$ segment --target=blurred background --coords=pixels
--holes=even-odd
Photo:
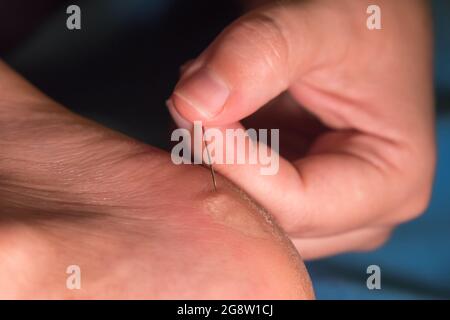
[[[241,14],[241,9],[236,1],[180,0],[95,0],[66,2],[62,0],[0,0],[0,56],[48,95],[76,112],[152,145],[167,149],[169,141],[169,116],[164,104],[177,80],[179,67],[189,59],[195,58],[225,26]],[[436,44],[436,93],[438,152],[438,167],[431,206],[424,216],[397,229],[389,243],[377,251],[370,253],[344,255],[308,263],[318,299],[450,299],[450,18],[450,1],[446,0],[431,1],[433,6]],[[82,10],[82,30],[72,32],[66,28],[66,9],[69,4],[78,4]],[[366,288],[367,267],[373,264],[380,266],[382,277],[382,289],[370,291]]]

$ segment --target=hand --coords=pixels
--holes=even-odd
[[[218,192],[212,192],[208,171],[198,166],[174,166],[166,153],[140,143],[75,115],[40,93],[0,62],[0,299],[20,298],[24,299],[66,299],[168,298],[175,299],[241,299],[313,298],[313,291],[303,264],[288,240],[261,210],[222,178]],[[81,290],[66,289],[66,268],[72,264],[81,267]]]
[[[246,124],[255,128],[280,128],[282,158],[278,175],[262,177],[256,165],[216,165],[217,170],[240,186],[270,211],[289,234],[305,258],[314,258],[343,252],[374,249],[383,243],[396,225],[414,218],[424,211],[429,201],[435,165],[435,150],[432,75],[432,40],[429,13],[424,0],[378,1],[382,11],[382,30],[368,30],[366,25],[368,1],[337,1],[318,0],[281,2],[260,8],[240,18],[225,30],[197,59],[186,66],[170,100],[174,107],[170,110],[178,123],[200,120],[208,127],[239,128]]]

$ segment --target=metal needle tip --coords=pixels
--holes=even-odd
[[[211,157],[208,146],[205,139],[204,138],[204,134],[205,130],[203,126],[202,127],[202,137],[206,151],[208,159],[209,165],[210,170],[213,184],[214,190],[215,191],[217,191],[217,185],[216,181],[215,172],[212,164]]]

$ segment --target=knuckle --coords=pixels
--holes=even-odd
[[[436,159],[435,150],[428,148],[421,148],[408,151],[404,155],[401,162],[401,169],[397,173],[397,180],[401,182],[396,186],[401,190],[401,196],[397,198],[396,214],[387,217],[388,223],[393,224],[400,224],[417,218],[423,214],[427,209],[431,200],[434,180]],[[433,145],[432,140],[428,145]],[[410,159],[415,159],[414,163]]]
[[[250,46],[254,50],[249,51],[258,56],[269,66],[276,70],[283,69],[288,59],[289,51],[289,43],[284,26],[280,19],[268,13],[256,12],[238,21],[234,27],[232,33],[236,34],[236,39],[242,39],[246,45]],[[252,55],[252,59],[256,58]]]
[[[414,182],[410,184],[414,186],[409,195],[410,202],[408,210],[410,215],[406,218],[412,219],[416,218],[425,212],[427,209],[431,200],[433,187],[434,173],[434,165],[430,164],[431,165],[427,165],[427,170],[416,170]]]
[[[411,205],[409,218],[412,219],[416,218],[423,214],[427,209],[431,200],[432,190],[432,184],[427,182],[422,185],[416,192],[414,196],[412,196],[413,199]]]
[[[376,250],[380,248],[387,243],[391,236],[392,232],[391,230],[385,230],[381,231],[377,231],[374,235],[370,235],[368,239],[363,239],[357,249],[359,251],[372,251]]]

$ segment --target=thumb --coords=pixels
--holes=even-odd
[[[288,89],[291,82],[311,66],[312,46],[306,36],[303,8],[298,4],[273,5],[251,13],[241,18],[225,29],[222,33],[200,57],[190,64],[183,74],[172,95],[171,99],[177,110],[182,116],[191,121],[200,120],[212,125],[221,125],[233,123],[251,114],[282,92]]]

